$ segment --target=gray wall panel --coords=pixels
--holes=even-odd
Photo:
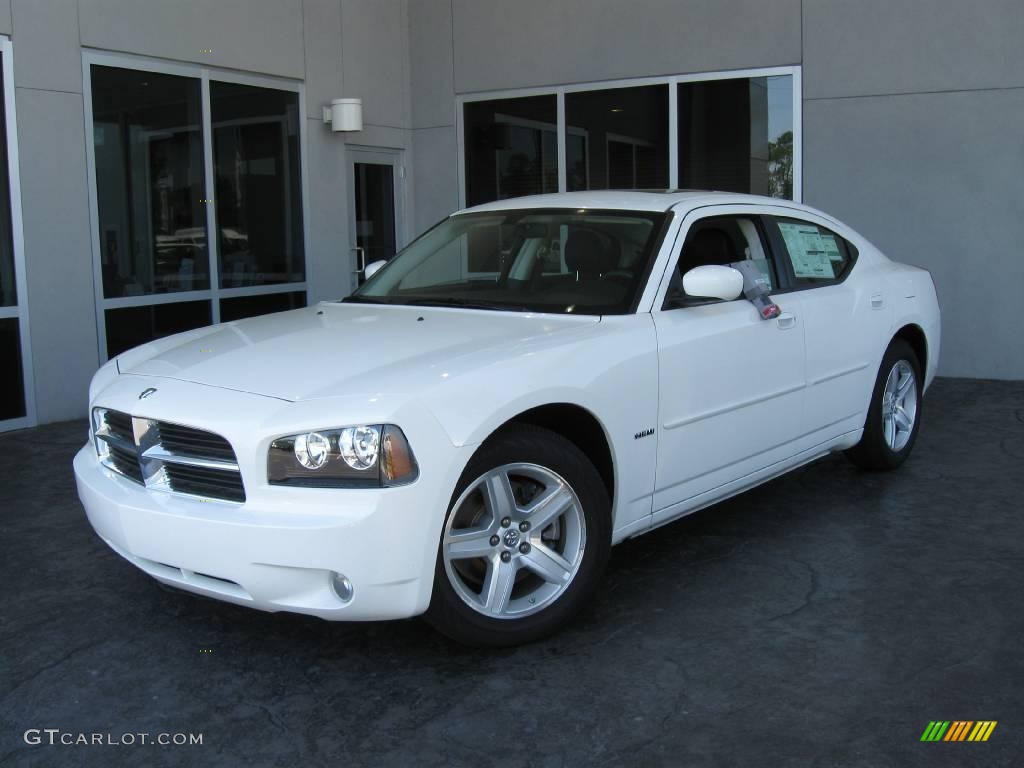
[[[1020,0],[977,0],[968,3],[952,0],[815,0],[804,3],[804,33],[805,93],[806,97],[856,95],[1024,86],[1024,2]]]
[[[414,183],[415,215],[413,219],[414,234],[418,234],[458,208],[458,183],[456,161],[456,136],[454,127],[444,127],[419,129],[414,132],[413,140],[415,164]]]
[[[26,262],[35,387],[39,422],[81,417],[85,414],[89,381],[98,364],[91,240],[86,170],[82,95],[20,88],[16,92]]]
[[[77,7],[73,0],[15,0],[12,10],[14,23],[17,33],[14,45],[16,59],[15,78],[16,86],[78,92],[82,91],[82,65],[79,37]]]
[[[1019,293],[1024,281],[1024,261],[1019,254],[1024,237],[1024,182],[1020,179],[1024,161],[1024,89],[810,101],[805,104],[805,200],[847,221],[892,258],[928,268],[934,276],[943,310],[942,375],[1024,379],[1024,353],[1020,338]]]
[[[103,49],[127,52],[296,78],[304,76],[302,0],[179,0],[152,2],[137,0],[78,0],[82,44]],[[212,53],[203,53],[204,49],[212,49]]]
[[[342,0],[342,49],[345,93],[338,96],[363,98],[363,123],[400,128],[410,128],[410,92],[408,58],[408,17],[404,0]]]
[[[413,128],[452,125],[454,118],[454,102],[451,0],[416,0],[409,5],[409,29],[415,33],[410,35],[410,62],[412,97]]]
[[[321,300],[337,298],[349,292],[351,260],[348,238],[348,212],[350,186],[346,177],[343,144],[320,119],[307,119],[307,141],[309,208],[309,252],[307,256],[310,277],[308,294],[310,303]]]
[[[11,0],[0,0],[0,33],[7,34],[11,34],[12,28]]]
[[[620,0],[519,0],[513,3],[500,0],[454,0],[455,88],[459,92],[591,81],[616,78],[795,64],[800,62],[800,0],[634,0],[625,3]]]
[[[305,53],[306,110],[308,116],[322,119],[322,107],[327,105],[332,99],[343,97],[342,59],[341,50],[341,8],[338,0],[303,0],[304,17],[303,21]]]

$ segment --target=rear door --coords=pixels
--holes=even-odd
[[[683,223],[676,254],[660,295],[665,297],[653,312],[659,351],[659,432],[655,498],[655,523],[660,510],[668,518],[706,493],[713,497],[716,489],[793,455],[793,444],[801,435],[804,381],[804,330],[800,295],[790,294],[778,302],[784,311],[779,319],[762,320],[754,306],[743,297],[733,301],[703,300],[685,296],[681,287],[681,275],[696,266],[754,260],[777,286],[777,279],[770,261],[766,236],[757,209],[749,206],[715,206],[692,211]]]
[[[807,388],[804,411],[804,448],[810,448],[831,438],[862,427],[879,363],[879,342],[888,332],[891,320],[891,297],[887,296],[883,282],[868,265],[858,265],[858,252],[855,246],[837,232],[834,224],[811,214],[794,211],[765,217],[765,228],[790,290],[777,298],[780,303],[792,297],[801,303],[806,349],[806,370]]]

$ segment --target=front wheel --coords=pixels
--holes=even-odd
[[[921,422],[922,410],[923,380],[919,361],[911,346],[903,339],[894,339],[887,350],[878,374],[861,441],[845,453],[860,468],[872,470],[894,469],[903,463],[912,450]]]
[[[514,425],[493,436],[472,458],[458,484],[439,545],[432,601],[425,618],[438,630],[456,640],[470,645],[507,646],[536,640],[555,631],[569,619],[592,594],[606,564],[610,548],[610,504],[606,488],[593,464],[574,444],[558,434],[530,425]]]

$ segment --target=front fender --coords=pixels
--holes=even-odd
[[[464,373],[426,394],[424,402],[456,446],[478,445],[516,416],[539,406],[564,403],[580,407],[594,415],[607,437],[613,460],[616,492],[613,510],[615,529],[635,529],[650,520],[657,452],[657,434],[643,434],[657,425],[658,389],[657,342],[650,314],[604,318],[595,331],[570,343],[531,350]]]

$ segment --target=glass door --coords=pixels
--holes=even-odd
[[[352,266],[353,288],[365,281],[364,271],[366,266],[376,261],[390,259],[403,244],[401,213],[401,169],[399,153],[348,149],[350,177],[352,184],[352,201],[349,214],[351,248],[353,256]]]
[[[32,393],[27,312],[18,179],[12,76],[11,43],[5,38],[0,38],[0,153],[0,431],[32,426],[35,420]]]

